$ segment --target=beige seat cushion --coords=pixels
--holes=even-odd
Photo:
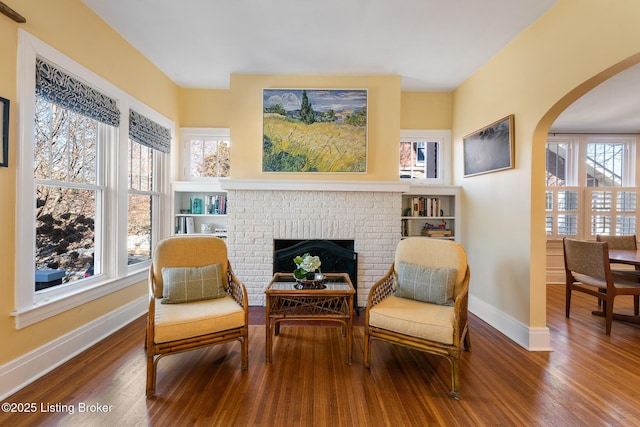
[[[411,336],[450,345],[453,344],[454,329],[453,325],[454,317],[454,307],[426,303],[394,296],[389,296],[370,310],[369,325],[375,327],[384,329]]]
[[[603,289],[607,289],[607,284],[605,280],[599,278],[577,273],[573,273],[574,278],[578,281],[586,285],[597,287]],[[615,280],[615,287],[620,288],[636,288],[640,287],[640,283],[620,280]]]
[[[229,295],[222,298],[177,304],[160,304],[160,298],[156,298],[155,311],[155,324],[154,343],[162,343],[227,330],[244,326],[245,316],[244,310]]]

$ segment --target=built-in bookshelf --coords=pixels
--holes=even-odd
[[[227,234],[227,207],[228,203],[227,192],[221,189],[219,183],[215,182],[173,182],[172,187],[174,226],[173,230],[174,234],[209,234],[225,238]]]
[[[402,195],[402,237],[422,236],[455,240],[459,238],[460,213],[459,202],[460,187],[454,186],[411,185],[410,190]]]

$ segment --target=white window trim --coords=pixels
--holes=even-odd
[[[127,168],[117,166],[126,164],[127,150],[111,146],[105,153],[108,159],[104,165],[109,170],[107,188],[118,188],[117,195],[106,195],[107,215],[112,219],[109,225],[121,238],[111,239],[105,238],[103,255],[106,267],[102,274],[82,281],[82,286],[63,286],[36,293],[34,288],[35,242],[35,197],[16,197],[16,209],[15,280],[15,310],[10,314],[15,317],[16,328],[20,329],[119,290],[146,279],[150,261],[128,266],[126,260],[126,255],[127,215]],[[146,106],[120,89],[40,40],[20,28],[18,34],[18,60],[17,64],[18,100],[17,195],[34,194],[33,158],[35,87],[35,64],[36,56],[47,58],[63,69],[78,77],[117,100],[122,114],[117,140],[120,147],[128,141],[128,124],[129,108],[134,109],[167,128],[175,135],[175,126],[172,121]],[[157,239],[170,233],[170,222],[165,217],[169,210],[166,195],[157,210],[157,218],[165,218],[154,227]],[[157,177],[159,186],[157,190],[163,195],[168,194],[168,172]],[[168,171],[169,159],[168,155],[162,157],[160,170]]]
[[[566,179],[566,186],[546,187],[546,191],[554,192],[554,206],[551,211],[547,211],[547,215],[552,215],[554,222],[554,233],[547,235],[547,240],[553,240],[560,239],[566,235],[557,234],[557,215],[567,213],[557,211],[557,192],[568,190],[577,191],[579,199],[579,207],[577,212],[578,224],[578,234],[568,236],[583,239],[592,239],[596,237],[591,234],[590,216],[595,213],[603,213],[599,211],[595,212],[588,207],[592,205],[590,196],[593,191],[611,191],[615,194],[620,191],[628,191],[637,190],[636,164],[640,134],[550,134],[547,138],[547,143],[563,143],[568,145]],[[591,143],[616,143],[625,145],[624,166],[624,173],[621,187],[586,187],[586,146]],[[615,208],[610,211],[613,219],[618,215],[624,215],[624,212],[618,213]],[[636,220],[636,230],[640,225],[640,221]],[[615,222],[611,225],[615,229]]]
[[[451,184],[451,130],[445,130],[409,129],[400,131],[400,142],[414,142],[419,141],[434,142],[438,142],[441,148],[438,152],[438,164],[440,168],[440,177],[436,179],[423,179],[401,178],[402,181],[409,181],[416,184],[447,185]]]
[[[191,165],[191,147],[190,140],[198,138],[214,138],[227,139],[230,141],[230,128],[181,128],[180,130],[182,145],[181,143],[180,179],[187,181],[216,181],[222,178],[218,177],[195,177],[190,175]]]

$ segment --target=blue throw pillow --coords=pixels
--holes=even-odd
[[[457,274],[457,268],[436,268],[423,266],[399,261],[396,265],[395,269],[397,274],[397,283],[396,296],[441,305],[453,305],[453,291]]]

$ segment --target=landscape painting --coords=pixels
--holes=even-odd
[[[295,172],[362,173],[366,172],[367,139],[367,90],[331,89],[263,89],[263,172]]]

